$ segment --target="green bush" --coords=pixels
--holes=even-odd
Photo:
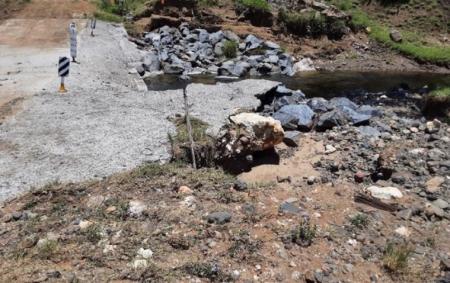
[[[288,12],[284,9],[279,10],[279,21],[283,23],[289,31],[297,35],[302,36],[306,36],[319,37],[323,35],[327,35],[331,39],[340,39],[344,35],[346,27],[345,21],[341,20],[329,20],[323,15],[314,11],[295,13]]]
[[[222,50],[225,57],[230,58],[234,58],[237,56],[238,44],[237,42],[228,40],[224,43],[223,48]]]
[[[237,0],[237,4],[246,7],[244,8],[259,10],[266,11],[270,11],[270,7],[269,3],[265,0]]]

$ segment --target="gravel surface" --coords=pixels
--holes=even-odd
[[[122,27],[100,23],[97,30],[98,36],[92,38],[84,31],[80,33],[79,59],[80,64],[72,64],[71,74],[67,82],[68,93],[63,95],[53,91],[40,92],[24,102],[23,110],[0,126],[0,201],[10,198],[33,187],[41,186],[53,181],[78,181],[106,176],[113,173],[130,169],[146,161],[167,161],[170,157],[168,146],[168,133],[174,132],[175,128],[166,117],[184,113],[182,90],[154,92],[142,90],[142,81],[136,75],[129,71],[133,63],[139,60],[141,56],[140,51],[127,41]],[[188,86],[189,102],[192,106],[192,115],[209,123],[213,132],[217,131],[230,113],[239,108],[256,108],[260,102],[255,96],[276,86],[278,82],[246,80],[229,84],[206,85],[196,84]]]

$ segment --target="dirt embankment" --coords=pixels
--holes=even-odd
[[[199,26],[211,30],[223,29],[231,30],[242,37],[253,34],[260,38],[276,42],[289,52],[299,58],[307,57],[313,59],[318,69],[330,71],[339,70],[366,71],[390,71],[431,72],[449,73],[450,69],[432,64],[419,63],[400,54],[372,40],[364,30],[355,29],[346,33],[343,37],[338,39],[325,36],[298,36],[287,30],[283,23],[277,20],[277,9],[272,8],[274,18],[272,26],[256,26],[252,24],[251,20],[236,11],[235,5],[230,1],[219,1],[209,6],[201,5],[181,8],[172,6],[169,0],[164,6],[158,5],[154,8],[150,8],[147,13],[142,13],[134,23],[134,25],[128,25],[131,33],[138,36],[143,32],[152,30],[165,24],[178,26],[180,22],[188,22],[194,26]],[[446,34],[443,27],[436,28],[432,25],[421,25],[418,21],[423,21],[424,15],[416,11],[415,6],[423,7],[420,3],[406,9],[402,9],[398,17],[392,13],[389,7],[382,6],[376,1],[370,5],[362,5],[362,8],[388,26],[401,26],[401,22],[414,18],[414,23],[409,23],[413,33],[415,28],[423,33],[428,34],[426,38],[427,42],[442,41]],[[444,22],[440,10],[435,8],[427,13],[439,13],[439,23]],[[348,21],[348,29],[353,28],[351,21]]]

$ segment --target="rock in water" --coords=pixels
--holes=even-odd
[[[300,104],[298,105],[288,105],[284,106],[278,111],[273,115],[274,119],[279,120],[284,128],[289,129],[293,129],[293,130],[297,129],[306,131],[310,130],[313,124],[313,119],[315,114],[308,105],[304,104]]]

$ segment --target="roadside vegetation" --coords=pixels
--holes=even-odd
[[[444,32],[448,32],[448,22],[439,7],[438,3],[434,0],[419,1],[415,0],[382,0],[366,1],[344,0],[330,0],[329,2],[352,16],[352,29],[359,30],[365,29],[368,33],[370,38],[386,46],[418,61],[424,63],[428,62],[440,65],[450,65],[450,46],[441,44],[426,42],[424,39],[426,34],[432,31]],[[404,19],[404,23],[393,26],[391,22],[395,22],[392,18],[398,17],[399,11],[404,11],[408,13],[408,17]],[[394,27],[401,32],[402,42],[394,42],[390,36],[390,29]],[[383,10],[367,12],[367,5],[372,2],[377,3]],[[416,12],[424,10],[428,12],[426,18]]]
[[[141,11],[145,9],[148,0],[128,0],[123,2],[123,4],[116,3],[115,1],[109,0],[95,0],[95,5],[96,3],[98,9],[95,13],[95,15],[98,19],[111,22],[123,22],[123,17],[130,13],[133,14],[137,14]]]

